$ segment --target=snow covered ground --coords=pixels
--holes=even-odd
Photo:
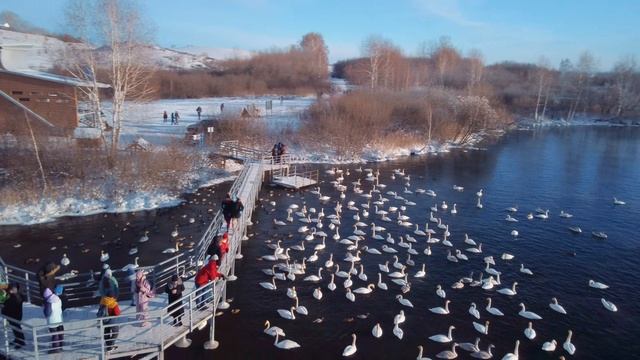
[[[280,130],[289,126],[294,127],[299,123],[298,115],[315,102],[315,97],[286,96],[281,103],[279,96],[260,96],[258,97],[225,97],[190,99],[164,99],[141,104],[132,104],[127,107],[124,118],[121,142],[125,144],[132,143],[139,135],[154,145],[165,145],[174,140],[180,140],[184,138],[187,126],[198,122],[196,109],[199,105],[202,109],[202,117],[221,115],[220,106],[224,103],[224,114],[239,114],[246,106],[255,106],[261,115],[257,120],[266,122],[269,129],[276,133]],[[176,111],[180,114],[180,120],[178,125],[171,125],[170,120],[164,124],[162,116],[164,110],[169,114]],[[272,100],[273,110],[266,110],[266,104],[267,100]],[[104,108],[108,119],[110,104],[106,103]]]

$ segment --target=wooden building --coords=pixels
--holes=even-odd
[[[71,135],[79,124],[78,111],[78,87],[91,85],[90,84],[71,78],[38,71],[24,70],[17,71],[4,68],[2,59],[7,57],[7,49],[0,47],[0,133],[8,133],[24,134],[28,129],[25,122],[27,117],[32,120],[31,125],[36,131],[58,136],[66,136]],[[109,87],[102,83],[100,87]]]

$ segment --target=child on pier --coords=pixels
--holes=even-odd
[[[148,310],[148,304],[149,300],[155,296],[150,284],[146,277],[144,271],[140,270],[136,273],[136,302],[137,320],[146,320],[148,316],[147,312]],[[143,327],[149,326],[151,323],[145,321],[140,325]]]

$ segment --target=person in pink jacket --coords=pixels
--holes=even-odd
[[[136,273],[136,302],[137,320],[146,320],[148,315],[147,313],[149,300],[155,296],[153,289],[152,290],[151,285],[147,279],[144,271],[140,270]],[[144,327],[150,325],[150,323],[145,321],[140,325]]]

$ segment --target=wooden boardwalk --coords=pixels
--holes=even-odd
[[[294,189],[298,189],[306,187],[317,184],[317,182],[313,179],[296,175],[291,176],[278,176],[273,178],[272,183],[287,188]]]

